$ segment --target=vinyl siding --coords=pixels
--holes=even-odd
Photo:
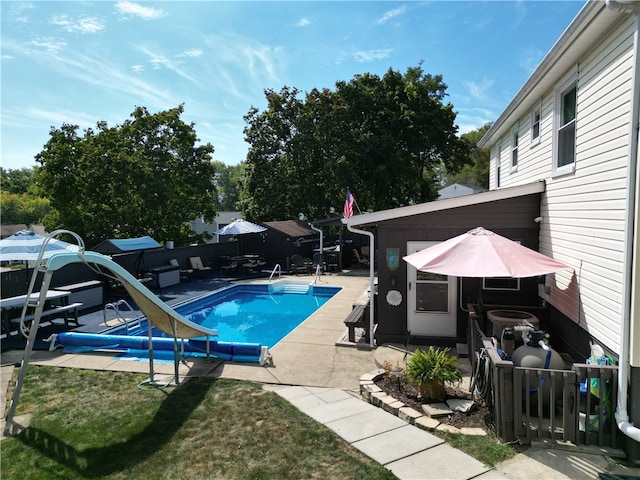
[[[547,301],[613,351],[619,351],[622,309],[624,238],[627,195],[627,165],[632,73],[633,22],[631,18],[615,28],[575,65],[567,65],[567,72],[577,71],[576,161],[574,173],[553,176],[554,101],[555,91],[546,92],[541,98],[531,99],[531,108],[541,107],[540,142],[532,146],[530,139],[531,115],[513,119],[512,124],[520,129],[520,145],[517,172],[510,171],[511,152],[510,148],[511,132],[496,140],[491,148],[491,161],[502,161],[501,187],[508,187],[542,179],[546,180],[547,188],[541,199],[540,251],[572,266],[574,270],[557,273],[546,281],[552,285]],[[495,189],[495,168],[492,164],[490,186]]]

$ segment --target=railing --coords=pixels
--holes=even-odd
[[[311,284],[316,284],[320,282],[320,276],[322,275],[323,267],[321,264],[317,264],[315,270],[315,274],[314,279]]]
[[[120,310],[120,306],[125,306],[128,311],[135,311],[126,300],[122,299],[115,302],[105,304],[103,311],[103,319],[106,326],[107,324],[107,310],[113,310],[116,315],[115,319],[125,324],[127,334],[131,333],[132,329],[140,329],[140,321],[136,319],[128,319],[121,314]]]
[[[480,327],[480,318],[472,312],[469,317],[469,351],[473,370],[472,389],[475,395],[482,398],[491,410],[497,434],[503,441],[522,441],[529,444],[533,439],[569,442],[602,447],[619,448],[618,430],[613,416],[617,399],[617,383],[618,369],[614,366],[579,364],[575,363],[567,370],[521,367],[501,358],[493,340],[485,336]]]
[[[275,275],[276,271],[278,272],[278,279],[280,279],[281,273],[281,268],[280,264],[276,264],[273,269],[269,278],[270,283],[271,282],[274,275]]]

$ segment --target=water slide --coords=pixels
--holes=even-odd
[[[33,295],[38,271],[44,274],[37,300],[25,304],[22,314],[20,330],[27,336],[27,340],[19,373],[6,419],[4,434],[10,436],[13,426],[13,419],[35,340],[45,302],[46,292],[49,288],[53,273],[67,265],[74,263],[83,263],[93,270],[113,278],[120,282],[152,325],[171,338],[151,338],[151,327],[149,327],[149,336],[144,344],[149,353],[150,382],[154,383],[153,362],[153,345],[163,345],[159,348],[165,350],[171,345],[174,355],[175,372],[174,377],[175,384],[179,383],[178,371],[180,346],[187,340],[210,355],[212,344],[219,349],[215,356],[225,359],[241,358],[235,352],[247,353],[252,346],[241,346],[219,342],[211,342],[210,337],[217,337],[218,332],[190,321],[172,309],[125,269],[106,256],[95,252],[84,252],[84,243],[78,235],[67,230],[56,230],[45,238],[27,293],[27,298]],[[54,253],[45,261],[44,253],[50,240],[61,233],[67,233],[75,236],[81,251]],[[266,347],[258,346],[259,355],[255,360],[262,365],[271,358]],[[29,330],[25,329],[24,321],[28,306],[35,309],[34,317]],[[78,344],[78,335],[82,338],[82,333],[66,336]],[[93,337],[109,337],[105,335],[84,334]],[[85,337],[80,343],[89,339]]]
[[[82,262],[92,266],[98,265],[109,270],[109,274],[121,283],[150,323],[170,338],[66,332],[58,334],[52,339],[52,348],[56,345],[101,348],[115,348],[145,350],[175,350],[179,348],[181,352],[212,354],[226,360],[264,363],[268,354],[267,348],[255,343],[247,344],[214,341],[209,338],[218,336],[217,330],[206,328],[185,318],[162,301],[151,291],[120,265],[112,261],[109,257],[93,252],[82,253],[61,253],[53,255],[47,263],[46,269],[53,272],[71,263]]]

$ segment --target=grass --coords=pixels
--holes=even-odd
[[[494,435],[482,436],[463,435],[444,431],[436,431],[433,433],[446,441],[451,446],[464,452],[490,467],[494,467],[499,463],[512,458],[517,452],[512,446],[504,443]]]
[[[30,426],[19,435],[2,441],[0,464],[3,479],[124,479],[169,478],[192,479],[349,479],[353,478],[384,479],[396,478],[389,471],[347,444],[325,427],[305,415],[275,393],[266,391],[255,383],[207,378],[192,379],[176,388],[158,389],[142,388],[146,375],[48,367],[29,366],[16,415],[32,414]]]

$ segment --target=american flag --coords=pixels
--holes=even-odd
[[[345,201],[343,213],[345,219],[350,217],[353,216],[353,204],[355,200],[349,189],[347,189],[346,199]]]

